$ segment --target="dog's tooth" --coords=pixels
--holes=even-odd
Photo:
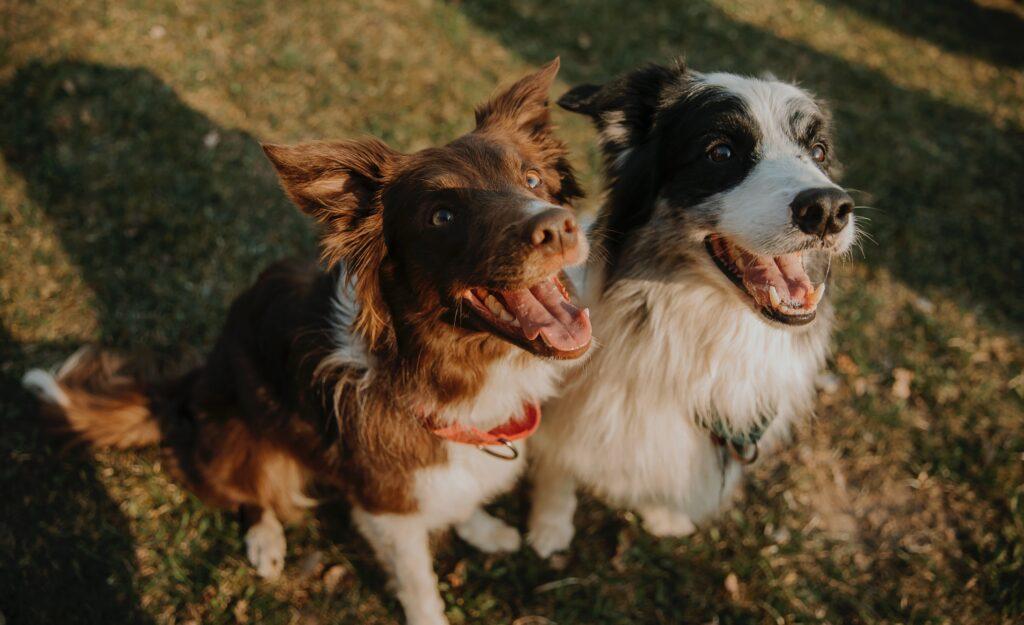
[[[824,295],[826,286],[825,282],[822,282],[809,296],[809,302],[810,306],[817,306],[819,302],[820,302]]]
[[[496,316],[500,316],[503,310],[504,310],[500,303],[493,295],[488,294],[484,302],[488,309]]]
[[[589,308],[585,308],[583,309],[583,313],[589,320],[590,316],[590,312]]]
[[[500,319],[510,323],[516,319],[511,314],[499,299],[489,293],[484,302],[490,312]]]
[[[511,325],[514,327],[521,327],[519,320],[513,317],[512,316]]]
[[[774,285],[769,285],[769,295],[772,306],[778,308],[781,303],[781,299],[777,290]]]

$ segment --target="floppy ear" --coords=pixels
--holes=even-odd
[[[536,72],[521,79],[476,109],[477,130],[492,124],[507,125],[531,135],[545,134],[551,131],[548,93],[559,69],[560,61],[557,57]]]
[[[567,110],[586,115],[592,119],[600,134],[600,138],[607,162],[612,164],[621,152],[644,141],[654,123],[658,107],[666,87],[681,78],[687,72],[681,64],[673,68],[651,64],[634,70],[604,85],[584,84],[572,88],[558,100],[558,104]]]
[[[301,210],[316,219],[324,228],[321,241],[323,259],[330,266],[342,262],[349,281],[354,285],[359,308],[353,328],[365,337],[372,352],[393,338],[390,317],[381,293],[380,271],[387,252],[383,234],[383,219],[380,191],[400,154],[374,138],[357,141],[329,142],[313,142],[288,146],[263,144],[263,149],[276,170],[286,193]]]

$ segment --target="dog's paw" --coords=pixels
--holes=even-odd
[[[662,538],[667,537],[687,537],[697,529],[688,515],[661,507],[654,507],[640,510],[645,530],[654,536]]]
[[[255,568],[259,577],[270,580],[278,578],[283,570],[286,550],[286,541],[282,526],[275,519],[271,523],[265,518],[258,523],[249,528],[245,536],[245,541],[248,559]]]
[[[456,532],[463,540],[483,552],[488,553],[514,552],[519,550],[521,543],[520,533],[517,529],[500,520],[481,511],[477,511],[471,518],[455,526]]]
[[[547,558],[556,552],[568,549],[574,535],[574,527],[571,521],[563,522],[541,521],[532,523],[527,538],[527,542],[540,557]]]
[[[406,619],[407,625],[449,625],[448,619],[441,613],[423,611],[419,612],[406,613]]]
[[[518,551],[521,547],[522,541],[520,533],[517,529],[503,522],[499,521],[500,525],[493,529],[490,536],[486,542],[488,546],[478,546],[479,550],[489,553],[512,552]]]

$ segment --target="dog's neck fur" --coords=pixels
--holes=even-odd
[[[833,311],[828,301],[824,302],[813,325],[793,330],[770,325],[740,297],[735,288],[708,262],[698,240],[681,249],[677,232],[667,232],[658,224],[656,208],[653,219],[630,234],[613,272],[596,256],[588,266],[585,293],[594,312],[595,335],[603,341],[592,365],[616,371],[616,376],[628,378],[639,403],[675,406],[677,413],[705,429],[718,419],[730,431],[742,433],[777,420],[766,445],[786,435],[793,420],[812,413],[815,375],[826,362]],[[613,198],[599,216],[591,236],[600,245],[600,224],[612,208]],[[588,366],[580,375],[597,377]]]

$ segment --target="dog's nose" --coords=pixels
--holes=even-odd
[[[805,190],[799,193],[791,204],[792,217],[794,222],[800,230],[806,233],[823,237],[830,234],[835,234],[842,230],[849,221],[849,216],[853,210],[854,204],[852,199],[843,189],[833,188],[817,188]]]
[[[536,248],[548,256],[560,255],[564,256],[575,250],[578,244],[578,225],[574,216],[570,211],[560,208],[551,208],[535,216],[528,222],[527,231],[530,243]]]

